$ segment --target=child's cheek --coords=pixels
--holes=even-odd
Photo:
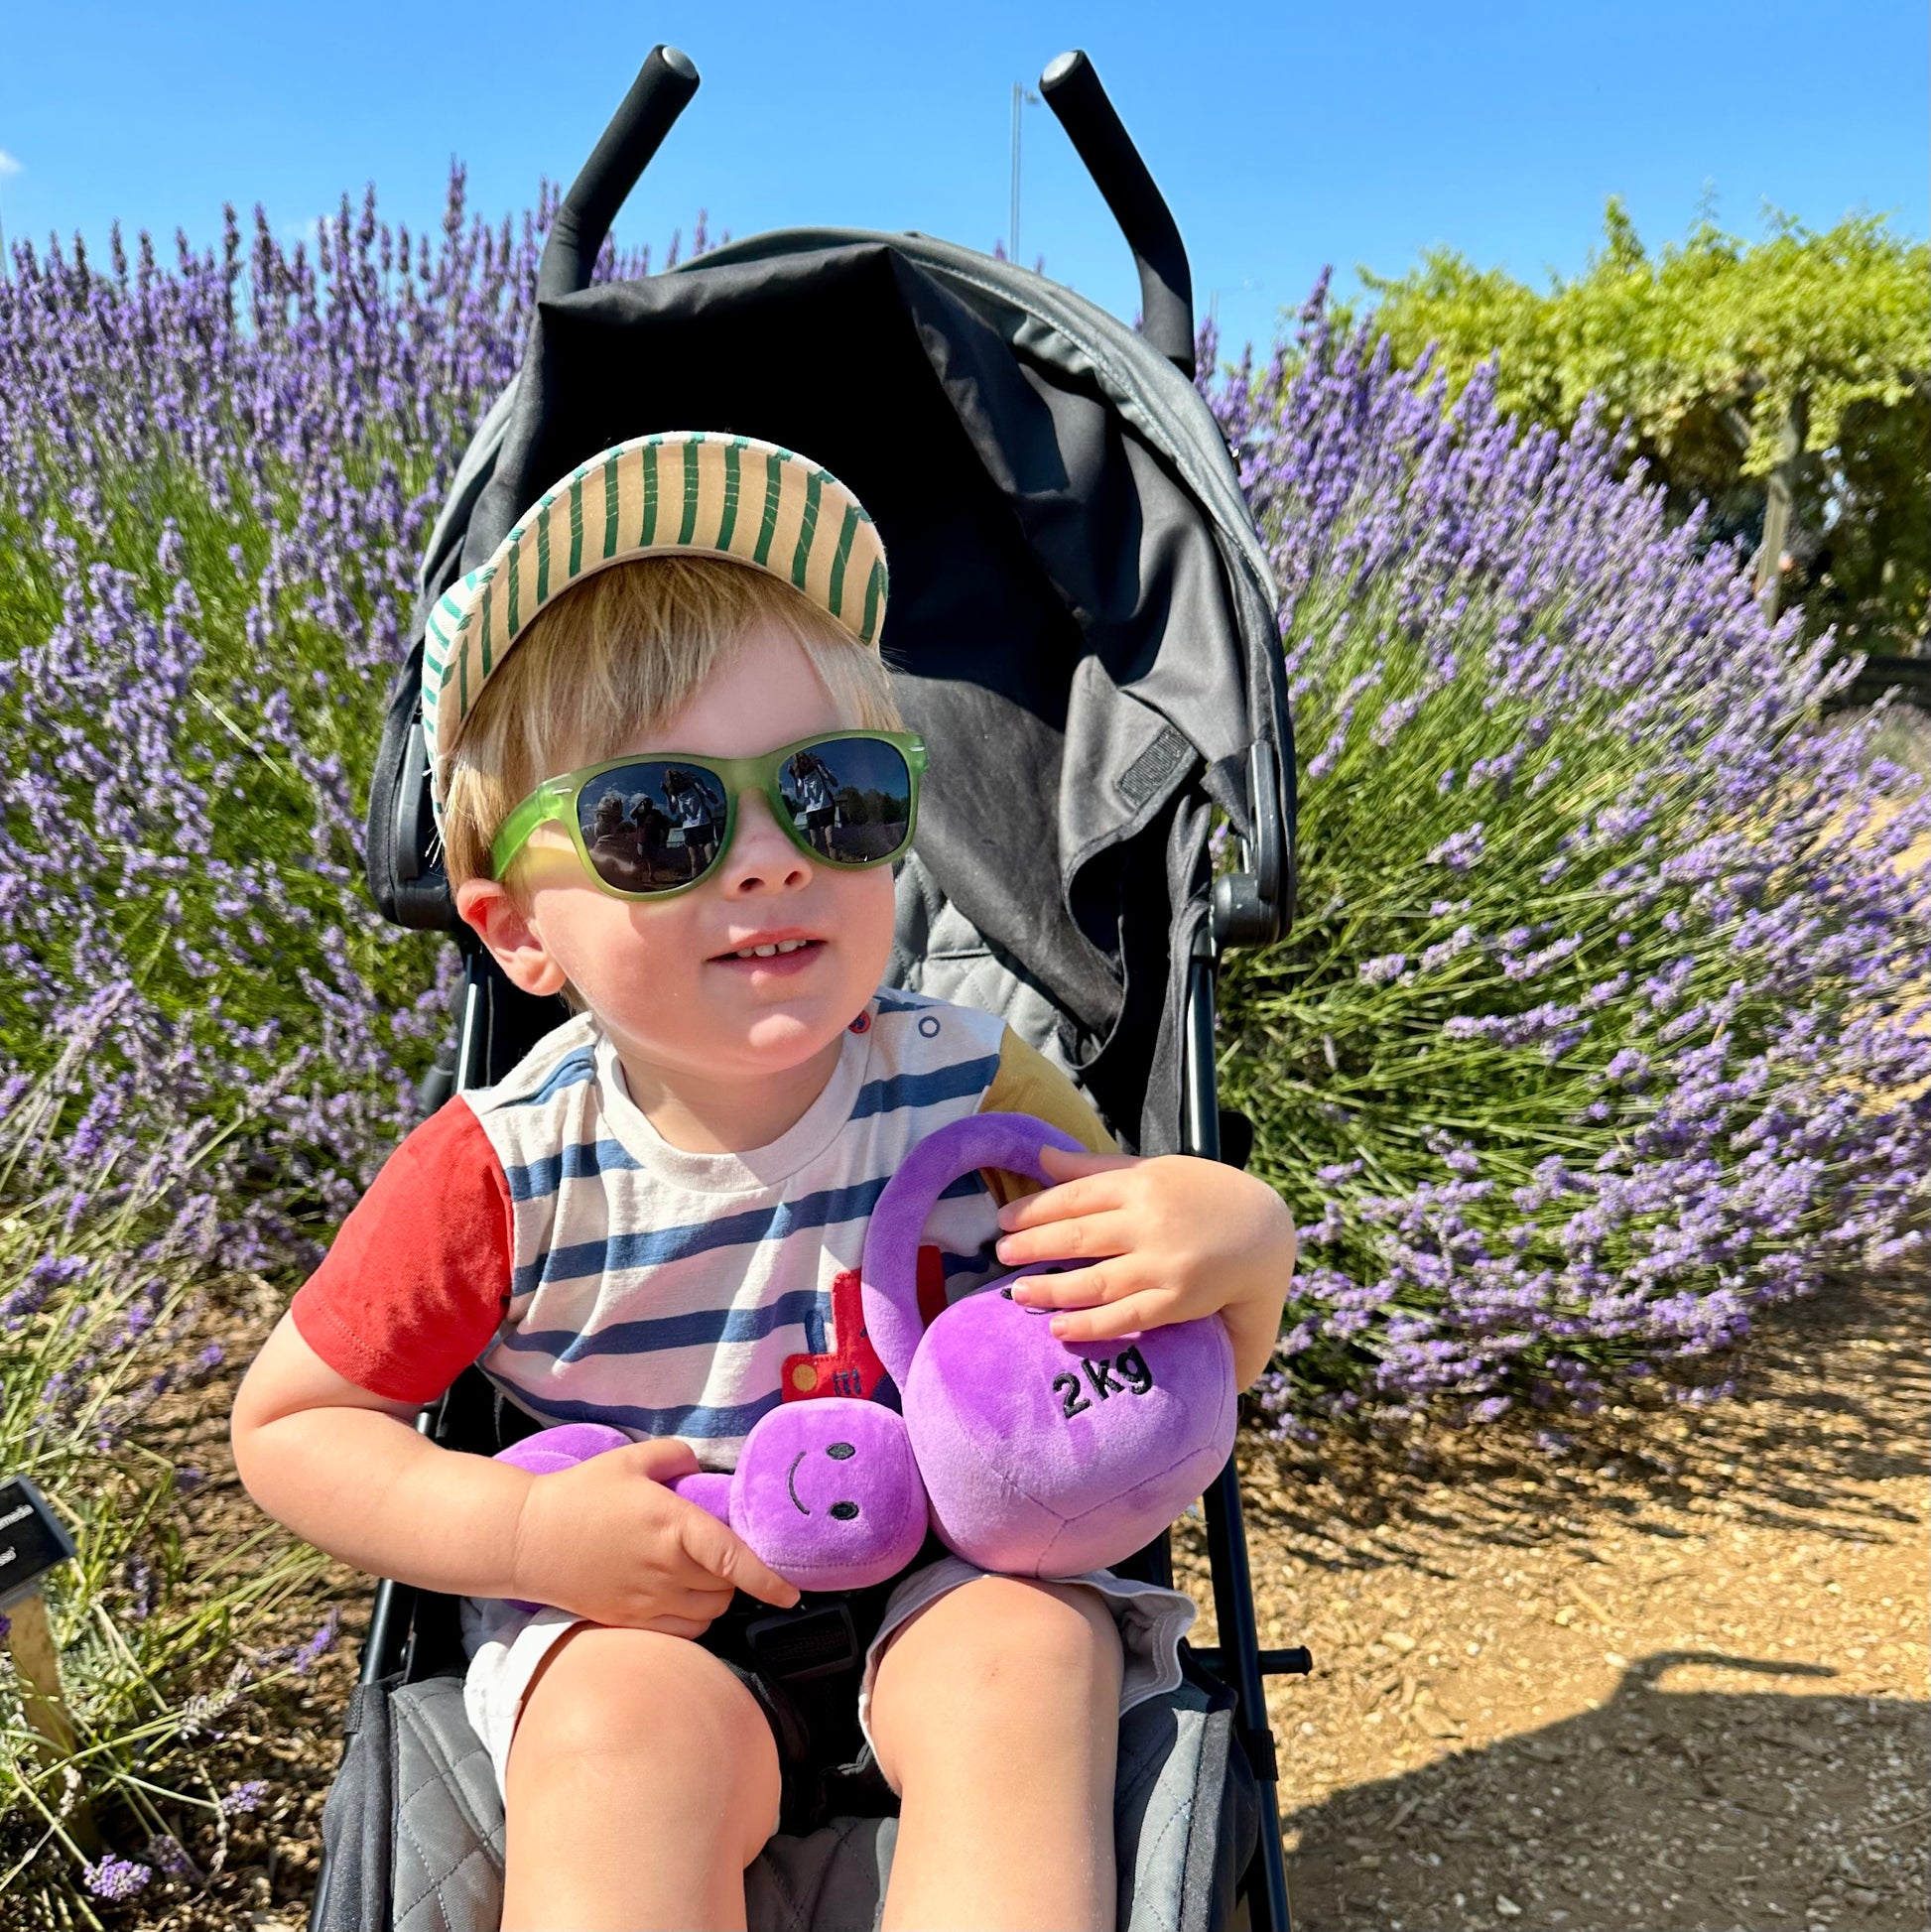
[[[895,916],[895,899],[891,867],[880,866],[837,881],[841,889],[834,909],[835,941],[846,954],[854,986],[861,983],[863,997],[875,990],[889,963]]]

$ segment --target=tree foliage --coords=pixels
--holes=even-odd
[[[1433,343],[1437,368],[1457,396],[1484,357],[1495,356],[1497,399],[1503,409],[1568,434],[1588,395],[1602,397],[1609,420],[1627,419],[1624,460],[1646,459],[1678,517],[1707,502],[1709,535],[1757,547],[1772,479],[1781,471],[1791,496],[1785,601],[1802,598],[1811,635],[1834,623],[1843,639],[1873,649],[1910,650],[1924,634],[1931,581],[1931,248],[1893,233],[1882,216],[1857,215],[1820,234],[1777,214],[1753,244],[1701,219],[1683,243],[1645,250],[1619,198],[1609,200],[1604,244],[1581,275],[1538,291],[1498,270],[1482,271],[1450,249],[1428,250],[1418,268],[1397,279],[1361,272],[1398,362],[1414,363]]]

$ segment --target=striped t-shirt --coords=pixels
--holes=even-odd
[[[553,1031],[498,1085],[454,1098],[402,1142],[292,1308],[300,1332],[325,1362],[364,1389],[400,1401],[430,1401],[472,1359],[510,1400],[542,1422],[606,1421],[638,1437],[681,1436],[708,1469],[729,1470],[752,1423],[777,1404],[787,1357],[838,1355],[832,1292],[838,1276],[859,1266],[866,1223],[883,1186],[912,1146],[942,1125],[979,1110],[1022,1110],[1052,1121],[1097,1152],[1114,1144],[1069,1079],[992,1015],[921,994],[881,989],[845,1032],[837,1068],[819,1097],[779,1140],[748,1152],[697,1153],[669,1146],[630,1098],[616,1050],[586,1013]],[[1005,1271],[992,1252],[997,1205],[1035,1186],[1014,1176],[967,1174],[946,1191],[925,1226],[952,1300]]]

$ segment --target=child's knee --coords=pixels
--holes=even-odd
[[[770,1726],[752,1695],[717,1659],[688,1639],[652,1632],[584,1625],[577,1628],[553,1651],[527,1693],[513,1739],[506,1782],[512,1807],[519,1787],[562,1780],[642,1797],[649,1786],[654,1807],[725,1821],[741,1812],[746,1863],[768,1835],[778,1802],[779,1767]]]
[[[887,1654],[885,1665],[900,1662],[895,1677],[923,1701],[953,1700],[989,1718],[1042,1717],[1056,1709],[1083,1715],[1093,1709],[1116,1709],[1123,1653],[1117,1626],[1107,1604],[1090,1588],[987,1576],[948,1594],[906,1627]],[[885,1668],[881,1665],[879,1691],[885,1692]]]
[[[1110,1703],[1116,1703],[1124,1659],[1119,1630],[1110,1607],[1096,1592],[1082,1585],[1026,1584],[1024,1597],[994,1621],[985,1638],[989,1644],[1001,1637],[1048,1675],[1088,1682]]]

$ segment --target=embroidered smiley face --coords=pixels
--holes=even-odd
[[[801,1450],[793,1460],[787,1475],[787,1489],[791,1502],[801,1515],[811,1516],[812,1510],[800,1497],[797,1486],[797,1479],[800,1468],[813,1455],[811,1450]],[[859,1516],[861,1512],[858,1502],[846,1498],[841,1498],[831,1503],[826,1513],[837,1521],[849,1521]],[[842,1441],[837,1441],[825,1446],[822,1454],[835,1464],[850,1461],[856,1454],[854,1444]]]
[[[733,1478],[731,1524],[769,1566],[802,1588],[860,1589],[894,1574],[912,1559],[923,1542],[929,1520],[927,1503],[901,1416],[882,1404],[850,1398],[830,1397],[776,1407],[758,1422]]]

